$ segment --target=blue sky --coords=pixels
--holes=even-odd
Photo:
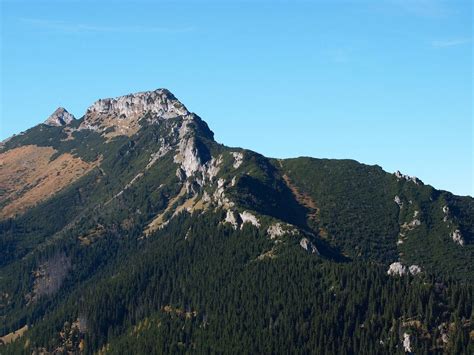
[[[168,88],[191,110],[199,114],[215,132],[218,141],[231,146],[242,146],[273,157],[310,156],[332,158],[350,158],[369,164],[378,164],[391,173],[398,169],[436,187],[464,195],[474,195],[472,57],[473,38],[471,1],[408,0],[348,1],[168,1],[9,1],[1,0],[1,88],[0,139],[6,138],[43,121],[59,106],[63,106],[79,118],[96,99],[164,87]]]

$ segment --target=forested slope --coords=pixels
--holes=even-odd
[[[0,175],[0,293],[1,353],[63,352],[160,353],[346,353],[369,354],[392,353],[472,353],[474,333],[473,312],[473,271],[474,199],[436,190],[417,179],[353,161],[305,158],[271,159],[245,149],[227,147],[216,142],[206,122],[186,109],[167,89],[96,101],[81,119],[50,125],[50,120],[2,143],[0,155],[8,167]],[[38,166],[26,152],[47,152]],[[72,161],[88,167],[67,175]],[[25,154],[23,167],[11,158],[17,153]],[[59,181],[57,188],[45,193],[46,189]]]

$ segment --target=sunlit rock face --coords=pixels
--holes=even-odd
[[[234,212],[235,211],[227,210],[226,218],[225,219],[225,223],[230,223],[235,230],[237,230],[238,226],[238,220]]]
[[[408,267],[404,266],[401,262],[395,262],[391,264],[390,265],[387,274],[393,276],[401,276],[405,275],[410,274],[414,276],[420,274],[422,271],[421,267],[417,265],[412,265]]]
[[[243,226],[245,223],[249,223],[254,226],[258,228],[260,227],[260,223],[257,217],[251,213],[247,211],[243,211],[245,212],[239,214],[242,221],[241,230],[243,227]]]
[[[51,126],[64,126],[70,123],[75,120],[75,117],[71,114],[64,108],[60,107],[54,111],[52,115],[48,117],[49,118],[45,120],[44,124]]]
[[[151,119],[167,119],[190,114],[185,106],[178,100],[166,89],[158,89],[154,91],[141,92],[113,98],[100,99],[88,108],[86,112],[84,121],[81,125],[80,129],[90,129],[107,134],[108,136],[125,135],[131,136],[138,131],[140,127],[139,121],[149,113]]]
[[[404,351],[407,353],[411,353],[412,351],[411,339],[410,334],[406,333],[404,333],[403,336],[403,343]]]
[[[388,270],[387,273],[389,275],[395,276],[396,275],[401,276],[405,275],[407,271],[405,266],[401,263],[399,262],[395,262],[390,265]]]
[[[302,238],[300,241],[300,245],[303,249],[312,254],[319,254],[319,253],[315,245],[307,238]]]
[[[411,176],[404,174],[397,170],[394,174],[399,181],[401,180],[410,181],[418,185],[422,184],[422,181],[415,176]]]
[[[456,230],[452,232],[451,237],[455,243],[456,243],[462,246],[464,245],[464,240],[459,229],[456,229]]]

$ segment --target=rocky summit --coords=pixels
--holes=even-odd
[[[75,117],[62,107],[59,107],[54,111],[52,115],[47,118],[44,123],[44,124],[54,126],[64,126],[70,123],[75,120]]]
[[[167,89],[159,89],[154,91],[136,93],[115,98],[101,99],[97,101],[87,109],[81,128],[90,129],[115,135],[130,135],[134,134],[139,130],[140,126],[139,120],[147,114],[154,119],[166,119],[189,115],[189,113],[184,105],[179,102]]]
[[[274,159],[243,148],[231,148],[215,141],[213,132],[197,114],[189,111],[169,90],[161,89],[95,101],[79,120],[60,107],[44,122],[3,142],[0,148],[0,353],[140,353],[323,353],[366,354],[441,353],[473,354],[474,199],[435,189],[415,177],[350,160],[311,158]]]

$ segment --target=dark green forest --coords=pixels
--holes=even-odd
[[[419,277],[387,277],[384,267],[374,262],[350,262],[336,263],[314,255],[309,256],[290,238],[281,246],[276,259],[257,260],[262,251],[271,247],[267,237],[249,226],[238,232],[227,226],[218,226],[222,216],[210,215],[191,218],[183,215],[174,220],[167,231],[159,233],[150,241],[136,242],[111,240],[115,236],[106,237],[92,247],[102,251],[95,256],[74,255],[73,264],[84,273],[77,272],[66,280],[64,288],[53,299],[42,300],[34,312],[23,314],[22,322],[33,325],[25,338],[7,347],[8,352],[30,352],[33,348],[53,347],[63,341],[59,336],[65,324],[79,318],[86,320],[87,332],[75,334],[70,345],[73,349],[82,339],[86,353],[105,348],[114,353],[173,353],[177,352],[266,353],[403,353],[399,338],[404,332],[415,334],[413,346],[420,353],[442,353],[443,347],[440,325],[445,324],[453,328],[447,346],[450,353],[468,354],[474,351],[468,335],[471,330],[473,285],[453,280],[440,280],[427,275]],[[49,252],[73,255],[74,245],[59,245]],[[89,280],[84,279],[95,269],[96,276]],[[99,265],[104,258],[110,262]]]

